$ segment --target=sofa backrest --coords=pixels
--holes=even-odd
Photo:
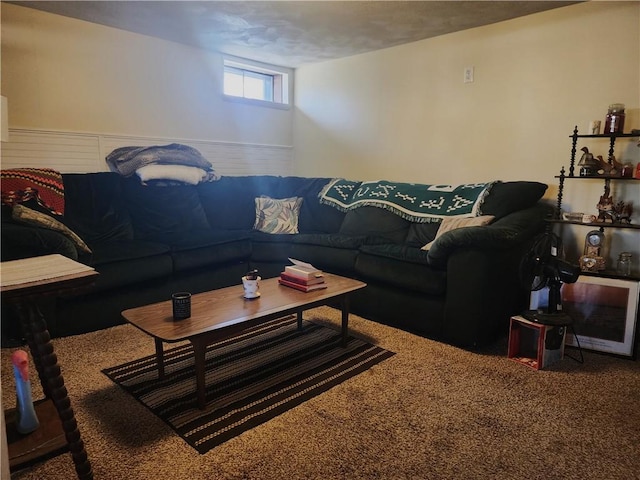
[[[438,224],[414,224],[386,210],[374,207],[362,207],[345,213],[319,202],[318,194],[331,178],[280,177],[267,175],[223,177],[217,181],[202,183],[196,186],[186,185],[163,187],[141,185],[137,176],[126,178],[114,172],[101,172],[84,174],[64,174],[65,196],[65,223],[89,244],[107,240],[130,239],[160,239],[187,231],[234,230],[252,230],[256,219],[256,197],[263,195],[278,198],[303,197],[299,220],[299,232],[304,233],[339,233],[377,237],[396,243],[421,246],[434,238]],[[495,182],[480,208],[482,215],[494,215],[497,220],[511,213],[535,205],[547,189],[547,185],[537,182],[516,181],[512,182]]]
[[[118,174],[110,172],[99,172],[97,173],[71,174],[63,174],[63,179],[65,194],[65,206],[64,223],[81,237],[88,244],[97,243],[109,240],[131,240],[134,235],[133,225],[129,213],[123,189],[123,178]]]
[[[132,220],[135,238],[139,239],[160,241],[184,236],[185,232],[194,233],[203,233],[211,230],[201,203],[196,186],[192,185],[150,186],[142,185],[135,175],[124,180],[124,191],[128,209]]]
[[[364,235],[373,239],[396,244],[403,244],[407,236],[411,222],[390,211],[378,207],[370,206],[362,206],[347,212],[339,231],[340,234],[360,236]]]
[[[337,232],[344,218],[344,213],[326,205],[320,204],[318,194],[330,179],[326,178],[308,178],[291,176],[285,177],[260,175],[250,176],[222,177],[219,181],[199,184],[197,188],[200,200],[211,228],[225,230],[252,230],[256,217],[256,206],[255,199],[263,195],[278,199],[296,197],[302,197],[303,201],[301,206],[298,226],[301,233],[330,233]]]

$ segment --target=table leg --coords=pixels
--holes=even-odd
[[[198,409],[204,410],[206,405],[205,396],[205,364],[206,342],[203,342],[193,339],[191,341],[194,351],[196,381],[197,397]]]
[[[156,357],[157,364],[158,370],[158,378],[161,379],[165,376],[164,361],[164,353],[162,341],[158,338],[154,338],[155,343]]]
[[[18,310],[26,332],[28,332],[28,342],[43,388],[53,403],[60,419],[72,457],[77,475],[80,480],[92,480],[94,475],[79,431],[75,417],[64,381],[50,337],[46,322],[36,302],[23,302],[18,305]]]
[[[296,312],[297,318],[297,327],[299,331],[302,331],[303,329],[303,310],[299,310]]]
[[[342,297],[342,347],[346,347],[348,343],[348,329],[349,307],[349,298],[347,294]]]

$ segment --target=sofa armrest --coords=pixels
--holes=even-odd
[[[551,215],[553,207],[540,203],[535,206],[506,215],[490,225],[461,228],[449,231],[438,237],[429,250],[427,257],[430,265],[435,268],[446,268],[449,256],[458,249],[464,248],[502,250],[508,250],[514,248],[532,238],[543,230],[545,225],[544,219]]]
[[[507,333],[509,317],[522,312],[526,307],[529,291],[521,285],[519,277],[519,267],[522,253],[528,249],[529,242],[525,242],[515,248],[506,250],[494,249],[476,249],[472,248],[456,250],[448,257],[446,275],[446,298],[442,334],[447,342],[466,348],[474,348],[487,343],[501,333]]]
[[[78,252],[73,242],[64,235],[56,231],[43,228],[36,227],[6,222],[3,221],[1,235],[1,260],[6,261],[52,254],[60,254],[74,260],[78,260]]]

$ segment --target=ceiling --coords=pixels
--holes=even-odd
[[[7,2],[193,46],[277,65],[295,68],[304,64],[336,59],[498,22],[576,3],[571,1],[326,1],[15,1]]]

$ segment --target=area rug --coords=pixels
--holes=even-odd
[[[346,347],[341,346],[341,332],[304,320],[302,330],[298,330],[295,316],[290,316],[260,325],[238,336],[209,346],[206,353],[206,410],[197,409],[195,377],[192,346],[187,343],[165,351],[165,376],[159,380],[155,356],[149,356],[101,371],[134,397],[165,422],[190,445],[202,455],[214,447],[276,416],[391,357],[394,353],[351,336]]]

